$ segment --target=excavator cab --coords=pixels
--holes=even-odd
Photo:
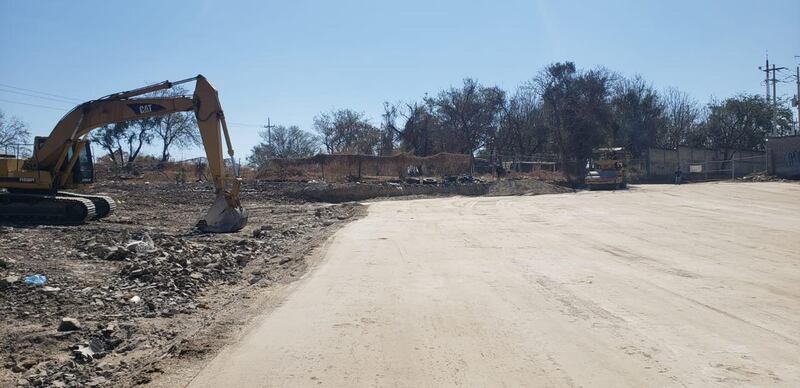
[[[73,169],[73,184],[90,184],[94,182],[94,169],[91,146],[89,141],[86,141],[84,146],[80,148],[78,159]],[[68,159],[74,154],[75,150],[78,146],[76,143],[68,153]]]
[[[91,147],[89,141],[85,140],[78,140],[68,149],[63,163],[67,165],[75,154],[76,150],[79,152],[78,158],[72,170],[72,184],[77,185],[90,184],[94,183],[94,167]],[[34,145],[35,149],[40,149],[47,139],[47,137],[39,136],[34,137]]]

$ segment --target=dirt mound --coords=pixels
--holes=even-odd
[[[471,196],[484,194],[488,188],[490,184],[479,183],[460,185],[433,185],[411,184],[331,184],[305,188],[292,194],[305,200],[322,202],[337,203],[366,200],[370,199],[409,196],[464,195]]]
[[[491,196],[531,195],[546,194],[552,194],[574,192],[572,189],[533,179],[521,179],[517,180],[500,180],[493,182],[485,194]]]
[[[310,201],[336,203],[367,200],[377,198],[387,198],[409,196],[434,196],[451,195],[474,196],[488,195],[492,196],[549,194],[571,192],[571,189],[536,180],[499,180],[492,182],[476,182],[461,184],[401,184],[395,183],[373,184],[364,183],[360,184],[320,184],[307,186],[292,192],[288,195]]]

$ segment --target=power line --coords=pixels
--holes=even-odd
[[[770,83],[772,83],[772,99],[773,105],[777,105],[777,83],[785,81],[777,79],[777,72],[788,69],[785,67],[777,67],[774,63],[770,69],[769,60],[767,56],[766,65],[763,69],[760,65],[758,68],[760,71],[764,71],[766,76],[765,80],[766,88],[766,99],[769,103],[770,97]],[[772,72],[772,78],[770,78],[770,72]]]
[[[232,126],[238,126],[255,127],[262,128],[263,126],[264,125],[252,124],[243,123],[231,122],[229,120],[228,124]]]
[[[82,102],[83,100],[71,97],[63,96],[61,95],[44,92],[39,91],[31,89],[23,88],[6,84],[0,83],[0,86],[8,88],[20,90],[28,92],[40,94],[53,97],[69,100],[72,102]]]
[[[7,90],[0,88],[0,92],[12,93],[46,100],[64,103],[68,103],[72,104],[73,102],[68,100],[56,98],[41,96],[36,95],[12,90]]]
[[[22,102],[2,99],[0,97],[0,102],[3,102],[17,104],[30,106],[34,107],[43,108],[61,111],[67,111],[70,109],[68,108],[61,108],[41,105]]]

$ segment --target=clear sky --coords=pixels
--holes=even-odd
[[[741,92],[764,93],[763,74],[758,70],[768,49],[771,62],[794,69],[800,54],[800,0],[746,1],[724,0],[488,1],[287,1],[84,1],[0,0],[0,84],[86,100],[153,82],[182,79],[202,72],[219,90],[238,155],[245,156],[257,141],[259,126],[270,116],[274,124],[297,125],[310,131],[314,115],[336,108],[351,108],[366,113],[377,125],[384,101],[410,101],[459,83],[467,76],[511,90],[551,62],[570,60],[583,68],[601,65],[626,75],[640,74],[657,88],[678,87],[704,103],[712,96],[725,97]],[[29,123],[37,135],[46,135],[72,104],[15,94],[0,85],[0,109]],[[791,84],[780,84],[779,95],[791,96],[796,88]],[[185,157],[201,155],[201,151],[186,151]],[[18,101],[62,110],[21,105]]]

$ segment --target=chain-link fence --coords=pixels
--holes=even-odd
[[[733,179],[752,174],[765,173],[767,168],[765,155],[737,158],[733,158],[726,160],[718,160],[696,163],[692,163],[688,165],[688,179],[693,180],[718,180]]]
[[[754,152],[742,152],[745,156],[724,159],[722,151],[706,150],[700,155],[692,155],[684,150],[684,156],[689,155],[694,157],[678,157],[676,150],[656,150],[662,153],[655,152],[640,158],[630,158],[625,160],[626,170],[628,181],[632,183],[642,183],[673,182],[678,174],[685,181],[704,181],[732,179],[765,172],[767,168],[766,154]],[[506,174],[533,177],[541,179],[555,181],[580,182],[588,170],[587,161],[571,160],[562,160],[552,155],[501,157],[503,168]],[[675,157],[665,157],[664,153],[675,152]],[[712,160],[703,160],[706,156]]]

